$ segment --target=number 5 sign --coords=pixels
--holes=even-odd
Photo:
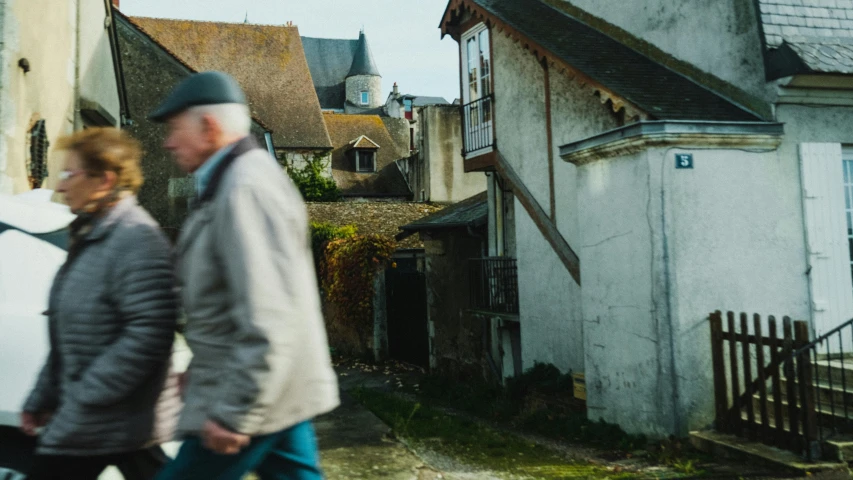
[[[676,166],[677,169],[693,169],[693,154],[675,154]]]

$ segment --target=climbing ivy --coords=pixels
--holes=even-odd
[[[310,226],[312,250],[318,279],[318,283],[322,285],[326,267],[326,247],[330,241],[353,237],[357,234],[357,226],[351,225],[338,226],[330,223],[322,222],[311,222]]]
[[[326,177],[323,173],[327,166],[327,164],[322,155],[316,154],[310,159],[306,159],[303,167],[299,168],[289,165],[285,167],[288,174],[297,186],[305,201],[328,202],[332,202],[340,200],[341,194],[333,178]]]
[[[385,236],[373,234],[369,235],[358,235],[329,242],[325,250],[325,262],[323,288],[329,301],[339,306],[339,321],[355,326],[364,346],[372,335],[373,325],[373,307],[372,303],[374,291],[373,281],[375,274],[386,266],[396,247],[394,240]]]

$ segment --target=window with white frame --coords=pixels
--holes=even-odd
[[[462,38],[463,83],[467,86],[463,90],[463,132],[464,148],[466,152],[470,152],[493,146],[492,134],[491,81],[491,59],[489,30],[483,23],[465,33]]]
[[[375,152],[371,150],[356,150],[355,154],[356,164],[356,171],[366,173],[375,172]]]
[[[361,91],[360,95],[360,99],[361,105],[368,105],[369,103],[369,92],[367,91]]]

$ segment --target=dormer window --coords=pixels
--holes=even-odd
[[[360,101],[361,105],[368,105],[369,103],[369,92],[367,91],[361,91],[360,96]]]
[[[371,150],[356,150],[355,154],[356,158],[356,171],[363,173],[370,173],[375,172],[375,151]]]
[[[349,143],[349,154],[354,162],[355,171],[361,173],[374,173],[376,170],[376,153],[380,147],[377,143],[364,135],[361,136]]]

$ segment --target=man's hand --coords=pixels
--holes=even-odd
[[[217,453],[231,455],[238,453],[244,447],[250,443],[251,438],[247,435],[233,432],[221,426],[213,420],[207,420],[202,431],[202,439],[205,447]]]
[[[37,435],[36,429],[44,426],[49,420],[52,414],[48,412],[35,413],[33,412],[21,412],[21,429],[26,435],[33,436]]]

